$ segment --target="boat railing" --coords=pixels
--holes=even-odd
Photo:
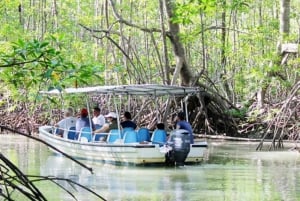
[[[76,138],[76,128],[74,125],[72,128],[71,126],[68,130],[67,138],[71,140],[75,140]]]
[[[72,140],[77,140],[78,138],[77,132],[76,131],[76,127],[74,126],[70,127],[67,129],[60,128],[58,127],[52,126],[49,132],[50,133],[54,135],[66,138]]]
[[[122,140],[121,134],[121,130],[117,129],[114,129],[110,130],[110,131],[107,138],[107,143],[113,143],[118,140]]]
[[[85,127],[81,128],[81,129],[79,133],[78,140],[80,141],[87,142],[91,142],[93,138],[92,129],[89,127]]]
[[[132,131],[135,129],[132,127],[124,127],[126,128],[122,128],[121,133],[121,138],[123,139],[126,132],[128,131]]]
[[[133,143],[143,143],[141,144],[149,143],[161,145],[165,144],[166,140],[166,136],[165,132],[161,133],[156,131],[153,132],[152,137],[149,129],[145,128],[140,128],[135,130],[131,129],[127,129],[121,130],[117,129],[113,129],[108,133],[93,133],[89,127],[83,127],[79,133],[76,130],[74,126],[67,129],[67,134],[66,139],[73,140],[83,142],[107,143],[111,144],[114,143],[126,143],[124,144]],[[58,136],[58,131],[65,131],[66,129],[53,127],[51,133]]]

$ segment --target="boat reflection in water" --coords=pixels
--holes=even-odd
[[[34,175],[63,177],[77,182],[90,188],[108,200],[150,200],[154,201],[158,200],[171,201],[175,200],[198,201],[280,201],[293,201],[300,200],[300,156],[299,152],[283,151],[254,151],[258,143],[224,142],[209,142],[209,160],[199,165],[187,165],[180,168],[154,167],[113,166],[100,163],[86,164],[94,169],[94,174],[64,157],[53,155],[46,146],[31,140],[24,140],[23,136],[7,135],[0,135],[0,152],[11,160],[26,174]],[[42,182],[38,187],[48,200],[55,201],[74,201],[75,199],[49,182]],[[75,194],[79,201],[98,201],[99,199],[79,187],[76,191],[65,182],[58,182]]]
[[[263,200],[267,201],[280,200],[291,201],[300,200],[300,192],[296,189],[300,189],[300,176],[299,172],[300,162],[300,154],[295,152],[255,152],[256,144],[246,143],[236,143],[223,142],[210,144],[210,155],[209,160],[200,165],[187,165],[183,167],[149,167],[115,166],[98,163],[88,165],[94,169],[94,174],[63,157],[50,155],[47,160],[40,168],[41,175],[50,175],[67,178],[77,182],[90,188],[108,200],[176,200],[180,201],[184,200],[217,201],[221,200],[244,201],[259,201]],[[79,200],[98,200],[88,193],[88,192],[78,188],[78,192],[72,191],[75,192]],[[62,200],[72,200],[66,195],[63,194],[60,196]],[[66,188],[71,189],[67,184],[63,184]]]
[[[44,176],[53,176],[68,179],[90,188],[108,200],[147,200],[151,199],[158,200],[191,200],[191,195],[187,192],[194,189],[188,189],[188,185],[200,182],[199,188],[201,185],[203,176],[201,172],[194,176],[194,172],[189,170],[188,166],[178,168],[156,167],[145,167],[123,166],[116,166],[108,164],[92,163],[87,165],[93,168],[94,175],[87,170],[81,167],[74,162],[61,156],[55,155],[51,155],[40,168],[40,174]],[[78,192],[72,191],[75,195],[83,198],[89,197],[89,199],[93,200],[93,196],[83,189],[77,188]],[[64,181],[60,181],[58,183],[69,190],[72,189],[68,183]]]

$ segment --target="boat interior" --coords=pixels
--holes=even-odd
[[[116,141],[125,143],[138,143],[145,144],[151,142],[153,143],[151,144],[157,144],[162,145],[166,143],[167,141],[167,133],[166,131],[161,129],[157,129],[152,132],[148,128],[142,127],[138,129],[134,130],[133,128],[113,129],[108,133],[95,133],[94,135],[90,127],[83,127],[79,133],[76,132],[75,127],[69,127],[68,132],[67,139],[72,140],[74,140],[82,142],[100,142],[115,143]],[[54,131],[52,133],[56,134],[58,129],[54,128],[53,127]]]

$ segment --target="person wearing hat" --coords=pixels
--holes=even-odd
[[[93,133],[108,133],[110,130],[115,129],[119,129],[117,119],[117,114],[114,112],[110,112],[104,117],[106,118],[108,123],[104,124],[100,129],[94,131]]]
[[[62,137],[67,138],[69,128],[72,127],[73,127],[77,124],[76,123],[77,118],[73,117],[73,109],[71,108],[69,108],[64,111],[64,118],[57,123],[56,122],[55,127],[57,127],[57,131],[56,134],[61,136]]]
[[[188,131],[190,135],[190,144],[193,144],[194,142],[193,132],[191,124],[185,120],[185,114],[184,112],[180,112],[177,114],[176,121],[176,129],[183,129]]]
[[[81,128],[86,127],[92,127],[92,129],[93,131],[95,127],[92,120],[88,117],[88,110],[86,108],[82,108],[80,112],[80,116],[77,120],[76,123],[76,131],[78,134],[81,130]],[[91,123],[92,125],[89,124]]]

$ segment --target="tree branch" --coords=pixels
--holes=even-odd
[[[25,64],[30,63],[32,63],[39,60],[44,54],[42,53],[40,56],[32,60],[28,61],[21,62],[17,63],[6,64],[4,65],[0,65],[0,67],[11,67]]]
[[[131,23],[128,21],[123,19],[119,14],[116,9],[115,3],[114,0],[109,0],[110,3],[113,11],[113,13],[115,17],[118,21],[119,22],[129,26],[132,27],[139,29],[146,32],[159,32],[160,34],[161,30],[160,29],[154,28],[147,28]]]
[[[27,177],[34,178],[38,178],[34,180],[30,180],[33,182],[37,182],[47,180],[49,180],[57,185],[64,190],[73,197],[75,198],[73,194],[64,187],[57,182],[55,181],[65,181],[69,183],[70,185],[75,184],[75,185],[80,187],[86,190],[96,196],[102,200],[107,200],[101,196],[94,191],[87,187],[70,179],[56,177],[50,176],[43,176],[27,175]]]
[[[103,35],[105,36],[99,37],[92,33],[96,31],[94,31],[95,30],[88,28],[90,27],[83,26],[85,25],[80,24],[80,26],[81,26],[85,29],[91,32],[92,34],[92,38],[93,37],[97,39],[101,39],[106,38],[116,46],[123,54],[129,61],[134,68],[135,66],[135,65],[129,56],[122,48],[123,47],[119,47],[121,46],[119,45],[109,36],[108,36],[110,32],[107,30],[103,30],[103,32],[107,34]],[[97,32],[101,32],[99,31],[97,31]]]

